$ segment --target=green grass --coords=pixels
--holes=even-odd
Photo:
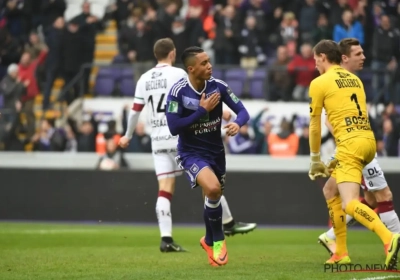
[[[144,227],[132,226],[45,224],[11,223],[0,223],[0,280],[49,279],[88,279],[92,280],[103,279],[162,280],[166,279],[211,280],[215,279],[246,280],[329,279],[363,279],[369,277],[377,279],[388,279],[379,277],[399,277],[389,279],[400,279],[400,274],[380,272],[358,273],[337,273],[325,272],[323,263],[330,255],[315,241],[322,231],[306,229],[297,230],[281,229],[258,229],[250,234],[231,237],[227,239],[229,258],[228,266],[215,268],[208,265],[206,254],[200,247],[198,242],[203,233],[203,229],[178,227],[174,228],[174,239],[191,252],[185,253],[160,254],[159,249],[159,233],[157,227]],[[353,262],[362,265],[384,262],[384,251],[379,239],[368,231],[350,231],[348,235],[349,248]]]

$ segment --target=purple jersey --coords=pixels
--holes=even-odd
[[[212,77],[206,81],[204,89],[200,92],[194,89],[187,77],[185,77],[177,82],[170,90],[167,100],[167,108],[166,113],[168,126],[172,135],[179,135],[178,150],[178,154],[191,154],[214,157],[224,151],[224,147],[221,135],[221,125],[223,109],[222,101],[237,114],[236,122],[240,127],[248,122],[250,116],[242,103],[235,95],[224,81],[216,79]],[[211,112],[207,112],[203,107],[199,106],[201,95],[205,93],[207,99],[211,94],[219,92],[221,97],[221,101]]]

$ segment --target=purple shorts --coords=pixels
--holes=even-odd
[[[221,185],[221,189],[224,189],[226,173],[226,168],[225,153],[221,153],[220,155],[214,156],[200,157],[202,156],[191,154],[180,154],[175,158],[178,165],[182,170],[184,170],[190,182],[192,188],[198,187],[197,180],[197,176],[201,170],[207,167],[213,171],[217,177]]]

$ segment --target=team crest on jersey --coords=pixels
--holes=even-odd
[[[193,173],[197,173],[199,171],[199,167],[195,164],[194,164],[190,167],[190,171]]]
[[[184,107],[190,110],[197,110],[199,105],[199,100],[185,96],[182,97],[183,105]]]
[[[339,76],[339,78],[344,79],[349,77],[351,75],[348,73],[340,72],[336,72]]]

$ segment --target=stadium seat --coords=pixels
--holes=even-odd
[[[134,77],[134,73],[132,68],[123,68],[121,71],[121,77],[119,81],[119,85],[121,93],[124,96],[134,96],[135,90],[135,84]]]
[[[247,74],[245,70],[240,68],[235,68],[237,69],[230,69],[225,72],[225,81],[229,86],[235,94],[236,96],[241,97],[243,94],[245,82],[246,82]]]
[[[262,68],[260,69],[256,69],[253,75],[250,79],[250,91],[249,93],[252,98],[257,99],[265,99],[266,97],[266,90],[265,83],[267,75],[266,69]]]
[[[112,61],[112,64],[122,64],[127,63],[129,62],[125,56],[121,54],[119,54],[115,56]]]
[[[96,77],[95,87],[94,88],[94,92],[96,95],[107,96],[112,94],[115,88],[116,81],[115,78],[116,71],[114,68],[108,67],[102,67],[104,68],[100,68],[98,73]]]
[[[223,70],[218,68],[213,68],[212,72],[212,76],[217,79],[224,80]]]
[[[4,106],[4,97],[1,93],[0,95],[0,108],[1,110]]]

